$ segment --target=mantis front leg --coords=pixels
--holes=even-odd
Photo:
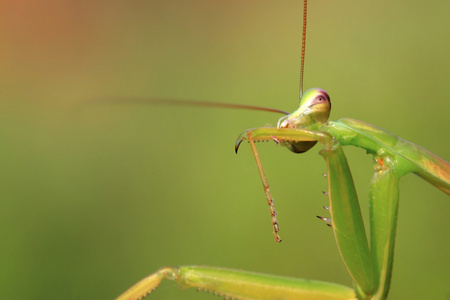
[[[359,205],[353,181],[342,146],[330,135],[323,131],[303,129],[281,128],[258,128],[246,131],[238,137],[236,144],[236,150],[242,141],[247,139],[251,145],[263,183],[265,191],[269,191],[267,180],[264,174],[254,142],[261,140],[275,140],[282,143],[297,143],[317,141],[325,147],[320,153],[325,159],[328,167],[327,177],[329,185],[328,195],[330,203],[331,222],[341,256],[352,278],[365,295],[372,295],[376,289],[376,280],[374,275],[373,266]]]

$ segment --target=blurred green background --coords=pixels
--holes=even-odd
[[[278,244],[273,241],[269,213],[251,151],[245,143],[238,156],[234,154],[234,140],[243,129],[276,123],[279,115],[257,112],[186,107],[137,105],[126,103],[132,97],[175,98],[260,105],[292,111],[297,107],[302,1],[1,1],[0,5],[0,154],[0,299],[113,299],[141,278],[163,266],[202,264],[352,284],[338,254],[331,230],[314,216],[328,214],[324,211],[326,183],[321,174],[326,170],[317,148],[298,156],[269,142],[258,146],[276,203],[283,242]],[[449,159],[450,37],[450,1],[350,1],[316,0],[309,3],[305,88],[322,87],[330,93],[333,105],[332,118],[351,117],[378,125]],[[399,224],[391,294],[392,299],[450,299],[449,243],[448,234],[450,204],[448,196],[412,174],[402,179]],[[367,213],[368,184],[372,174],[371,157],[359,149],[348,147],[347,153],[363,207]],[[192,290],[181,291],[172,283],[163,283],[150,299],[214,299],[214,296]],[[123,97],[124,103],[107,103],[114,97]],[[91,99],[104,99],[103,104],[90,104]]]

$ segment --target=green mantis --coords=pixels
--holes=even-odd
[[[388,291],[390,278],[398,196],[398,181],[401,176],[413,172],[448,193],[449,187],[448,164],[426,151],[369,124],[345,118],[336,122],[327,122],[319,113],[326,113],[326,109],[313,110],[320,104],[310,104],[319,98],[329,104],[329,97],[320,90],[311,90],[304,95],[299,110],[301,118],[290,118],[283,120],[278,128],[261,128],[247,131],[240,135],[237,142],[237,148],[243,140],[249,140],[255,155],[254,140],[269,140],[289,147],[296,152],[305,151],[305,144],[317,141],[323,146],[321,154],[327,162],[329,187],[331,222],[342,257],[356,285],[356,295],[361,298],[385,298]],[[284,279],[231,271],[205,268],[183,267],[179,269],[165,268],[150,277],[142,284],[137,285],[139,292],[133,291],[123,297],[141,295],[157,285],[162,278],[176,279],[181,286],[193,285],[212,290],[221,284],[221,280],[231,282],[236,291],[227,291],[232,297],[262,299],[264,295],[271,299],[292,289],[291,284],[297,287],[298,293],[296,297],[304,296],[306,300],[311,298],[314,290],[321,300],[335,285],[319,284],[305,287],[306,281],[291,283],[289,279]],[[364,148],[375,157],[375,173],[371,188],[371,242],[367,242],[352,181],[341,145],[353,145]],[[337,297],[347,298],[356,296],[350,290],[343,287],[336,287],[330,297]],[[245,294],[253,284],[257,284],[256,294]],[[276,282],[274,287],[270,289],[270,282]],[[302,129],[297,128],[297,122],[301,123]],[[266,188],[266,197],[271,198]],[[227,293],[219,288],[218,293]],[[227,285],[224,289],[233,289]],[[261,287],[267,287],[267,292]]]
[[[319,142],[323,147],[320,153],[326,160],[328,169],[327,177],[329,185],[328,195],[330,200],[331,225],[343,260],[355,283],[355,294],[360,299],[385,299],[388,293],[391,277],[399,194],[399,178],[409,173],[415,173],[446,193],[450,194],[450,167],[448,163],[422,148],[372,125],[352,119],[342,119],[336,122],[327,121],[330,107],[330,99],[327,93],[320,89],[311,89],[303,95],[299,109],[283,120],[277,128],[259,128],[247,130],[237,138],[236,151],[243,140],[248,140],[254,153],[264,186],[264,190],[271,209],[274,237],[279,243],[278,226],[270,189],[264,174],[254,141],[272,140],[285,145],[293,152],[304,152],[313,146],[311,142]],[[234,298],[246,299],[317,299],[351,299],[355,297],[352,292],[344,287],[299,280],[298,281],[236,271],[201,267],[182,267],[178,269],[164,268],[138,283],[118,299],[128,299],[139,298],[156,288],[163,279],[173,279],[182,287],[196,287]],[[342,149],[342,145],[354,145],[364,149],[374,156],[375,170],[370,189],[370,249],[366,236],[356,193],[348,165]]]

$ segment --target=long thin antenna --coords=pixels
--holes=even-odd
[[[185,100],[165,98],[155,98],[133,97],[108,97],[106,98],[99,98],[93,101],[89,101],[92,103],[105,104],[117,103],[124,104],[144,104],[157,105],[192,106],[209,107],[213,108],[215,107],[222,108],[241,109],[256,110],[263,111],[280,113],[286,115],[290,115],[286,111],[258,106],[240,104],[226,103],[191,100]]]
[[[303,92],[303,81],[304,65],[305,51],[306,35],[307,15],[307,0],[304,0],[303,17],[303,22],[302,41],[302,47],[301,58],[300,77],[299,94],[299,98],[301,99]]]

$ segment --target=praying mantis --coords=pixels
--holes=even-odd
[[[313,131],[303,131],[301,136],[296,141],[302,142],[312,140],[322,139],[321,143],[325,144],[326,151],[334,149],[335,145],[329,136],[319,136],[317,131],[324,131],[328,130],[336,135],[346,129],[340,128],[336,129],[338,132],[332,132],[331,129],[327,129],[322,127],[325,121],[321,121],[320,124],[313,123],[307,125],[311,127],[307,129]],[[287,140],[291,141],[295,139],[291,135],[287,136],[281,135],[278,129],[274,131],[263,129],[264,130],[247,132],[239,137],[238,142],[248,138],[250,133],[255,139],[259,139],[261,136],[266,140],[271,140],[283,145],[283,141]],[[370,286],[376,280],[368,279],[371,275],[366,274],[362,275],[356,273],[365,271],[370,268],[366,268],[358,269],[357,271],[351,270],[350,273],[354,272],[353,277],[362,276],[354,280],[358,282],[363,286],[365,286],[358,291],[360,297],[363,298],[363,294],[369,295],[371,291],[376,289]],[[329,123],[338,126],[347,126],[350,128],[357,128],[361,130],[376,130],[375,128],[369,126],[365,129],[365,123],[355,123],[351,120],[345,120],[340,123]],[[381,153],[384,150],[380,150],[381,152],[376,157],[376,168],[383,169],[386,163],[390,164],[389,160],[394,156],[389,155],[391,154]],[[430,181],[437,184],[439,188],[448,191],[448,177],[445,175],[438,175],[436,180],[430,178]],[[174,276],[174,269],[162,269],[160,273],[151,278],[156,281],[160,279],[159,277],[167,276],[169,277]],[[306,92],[305,95],[311,93],[310,97],[306,97],[305,99],[314,99],[316,95],[320,95],[326,99],[326,95],[319,90],[311,90],[310,92]],[[187,268],[180,271],[188,271],[199,274],[203,271],[207,272],[211,271],[210,269],[202,270],[198,270],[194,268],[191,269]],[[448,165],[445,165],[443,161],[435,165],[443,166],[443,171],[448,170]],[[293,120],[286,123],[282,123],[280,124],[286,127],[292,127]],[[383,199],[389,195],[395,195],[395,192],[390,191],[382,196]],[[382,289],[381,294],[377,295],[381,300],[385,295],[386,291]],[[395,183],[397,179],[389,178],[388,183],[394,183],[394,189],[395,187]],[[232,278],[235,274],[226,273],[224,278]],[[341,292],[346,295],[347,295],[351,292],[343,288]],[[256,275],[249,274],[250,280],[258,276]],[[370,256],[366,250],[361,256]],[[338,218],[332,218],[331,222],[336,222]],[[335,225],[332,229],[336,230],[340,227]],[[328,180],[332,181],[330,174],[328,174]],[[347,199],[348,197],[341,196],[340,199]],[[338,154],[337,157],[342,158],[342,154]],[[349,176],[345,176],[346,183]],[[337,163],[339,167],[343,163]],[[398,153],[394,154],[396,158],[399,153]],[[392,201],[388,201],[388,203],[395,203]],[[340,247],[351,247],[350,245]],[[363,261],[368,257],[360,259]],[[364,265],[370,264],[366,261]],[[368,148],[369,150],[374,151],[374,149]],[[141,285],[145,286],[144,290],[149,286]],[[240,297],[245,299],[245,295]],[[357,227],[361,229],[361,226],[355,226]],[[247,273],[241,276],[247,276]],[[261,298],[261,296],[257,296],[256,298]],[[343,172],[347,174],[347,170]],[[362,236],[361,232],[358,236]],[[367,279],[367,283],[363,281]],[[346,203],[341,206],[346,206]],[[277,294],[282,293],[277,291]],[[215,268],[212,272],[216,271]],[[334,168],[330,168],[332,171]],[[389,184],[383,184],[384,186]],[[353,253],[349,254],[353,256]],[[376,271],[380,273],[380,270]],[[242,280],[246,280],[243,277]],[[336,287],[338,290],[340,287]],[[240,289],[244,291],[244,288]],[[349,267],[350,269],[354,267]],[[342,142],[343,138],[340,141]],[[337,175],[338,179],[339,175]]]

